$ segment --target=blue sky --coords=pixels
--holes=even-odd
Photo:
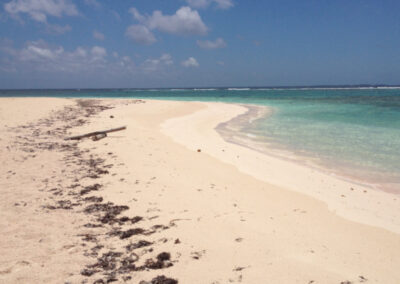
[[[379,0],[274,0],[102,0],[0,0],[0,88],[90,88],[248,86],[363,84],[400,84],[400,1]]]

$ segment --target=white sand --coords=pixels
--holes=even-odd
[[[118,106],[91,119],[90,123],[70,130],[72,135],[124,125],[128,126],[127,131],[115,133],[97,142],[86,140],[80,143],[80,148],[90,148],[92,152],[107,158],[107,153],[113,152],[115,166],[97,181],[105,185],[100,193],[106,201],[129,205],[127,216],[142,216],[146,219],[140,223],[141,228],[159,224],[177,224],[148,238],[155,242],[153,253],[140,250],[139,255],[153,256],[162,251],[170,252],[175,265],[167,269],[136,272],[128,283],[135,283],[163,274],[177,279],[182,283],[337,283],[344,281],[361,282],[363,275],[371,283],[400,283],[400,240],[398,222],[399,216],[393,196],[370,190],[364,193],[364,189],[319,172],[255,152],[237,145],[226,143],[214,130],[216,125],[246,111],[241,106],[211,103],[148,101],[144,104]],[[63,176],[54,166],[62,167],[55,157],[58,153],[40,154],[40,161],[53,166],[39,170],[33,161],[24,165],[13,159],[21,153],[11,150],[1,168],[0,187],[3,198],[0,204],[2,213],[0,235],[0,283],[62,283],[67,280],[77,284],[86,277],[79,275],[81,267],[92,260],[83,257],[76,234],[89,230],[80,226],[86,222],[83,215],[59,211],[45,212],[39,208],[48,193],[40,192],[42,176],[46,173]],[[105,242],[107,249],[119,250],[123,243],[109,237]],[[2,115],[2,124],[14,124],[10,115]],[[17,200],[29,201],[27,206],[13,206]],[[26,108],[26,121],[36,118]],[[10,170],[17,173],[6,180],[6,173]],[[143,236],[132,236],[132,243]],[[2,149],[7,141],[0,140]],[[2,106],[9,99],[1,99]],[[180,244],[173,244],[176,239],[180,239]],[[50,110],[43,109],[43,116]]]
[[[200,148],[206,153],[224,162],[233,165],[242,172],[250,175],[262,181],[311,196],[325,202],[332,211],[351,220],[370,225],[382,227],[400,234],[400,199],[395,195],[343,180],[337,177],[303,165],[268,155],[237,145],[225,142],[215,130],[219,123],[227,121],[238,115],[243,114],[247,109],[237,105],[229,104],[205,103],[207,108],[187,116],[170,119],[162,125],[164,132],[174,140],[193,150]]]

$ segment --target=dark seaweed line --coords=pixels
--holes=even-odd
[[[132,228],[124,230],[124,226],[134,225],[144,219],[140,216],[130,217],[120,215],[130,207],[123,205],[116,205],[110,202],[103,202],[103,197],[86,195],[101,191],[103,186],[99,183],[94,183],[89,186],[82,187],[79,182],[82,178],[98,179],[103,175],[107,175],[113,164],[106,164],[106,160],[95,155],[88,149],[81,149],[78,142],[71,143],[63,140],[69,130],[87,123],[90,117],[113,107],[109,105],[104,105],[100,100],[77,100],[77,105],[66,107],[48,117],[33,123],[8,129],[12,131],[25,134],[16,136],[15,146],[27,153],[25,160],[36,156],[38,151],[58,151],[64,154],[63,161],[65,166],[63,178],[70,184],[65,187],[60,186],[47,190],[55,203],[43,205],[43,209],[49,212],[53,210],[71,210],[78,214],[85,214],[91,221],[83,226],[88,229],[101,230],[102,232],[82,234],[78,235],[83,241],[82,246],[89,247],[85,252],[84,256],[97,259],[94,263],[85,267],[80,271],[81,275],[87,277],[83,282],[94,281],[91,283],[108,283],[116,281],[128,281],[132,279],[131,274],[138,271],[167,268],[173,265],[169,252],[163,252],[157,255],[156,259],[148,258],[142,266],[135,265],[140,258],[133,250],[145,247],[149,247],[155,244],[143,239],[133,244],[129,239],[133,236],[140,235],[144,238],[152,234],[160,232],[170,227],[162,225],[156,225],[148,229],[138,228]],[[126,242],[125,251],[118,252],[110,251],[98,254],[104,247],[101,238],[118,238]],[[142,280],[139,284],[175,284],[179,281],[160,275],[148,282]],[[128,103],[145,103],[140,100],[133,100]],[[152,252],[154,248],[147,248],[148,252]],[[42,181],[47,184],[50,180],[46,179]],[[63,123],[56,127],[61,122]]]

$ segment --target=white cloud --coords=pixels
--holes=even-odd
[[[69,25],[61,26],[53,24],[47,24],[46,29],[48,33],[53,34],[59,35],[71,31],[71,27]]]
[[[214,0],[215,4],[216,3],[219,8],[224,9],[228,9],[234,6],[234,4],[232,0]]]
[[[107,74],[111,75],[120,74],[155,74],[153,75],[167,74],[174,63],[171,55],[166,53],[157,58],[149,58],[144,60],[137,66],[130,56],[119,54],[115,51],[109,53],[113,56],[108,56],[108,52],[103,46],[83,47],[78,47],[72,50],[66,50],[63,46],[55,45],[50,45],[43,40],[28,42],[21,48],[14,48],[12,41],[5,39],[0,39],[0,72],[17,72],[22,74],[25,72],[37,72],[42,75],[50,73],[61,73],[72,74],[80,76],[91,74]]]
[[[172,65],[173,63],[172,56],[169,54],[163,54],[160,58],[160,59],[164,64],[168,65]]]
[[[103,41],[105,38],[104,34],[95,30],[94,32],[93,30],[93,36],[95,39]]]
[[[100,9],[101,5],[97,0],[84,0],[84,3],[89,6],[93,6],[93,7],[98,9],[99,7]]]
[[[214,41],[205,40],[205,41],[198,40],[197,43],[198,46],[204,49],[215,49],[222,48],[226,47],[226,43],[222,38],[218,38]]]
[[[24,14],[28,14],[32,19],[39,22],[46,23],[48,16],[61,17],[64,15],[70,16],[74,16],[78,15],[78,12],[76,6],[68,0],[12,0],[4,5],[4,10],[16,18],[20,13]]]
[[[146,59],[143,63],[141,67],[144,72],[146,73],[150,73],[163,70],[166,66],[169,66],[173,64],[173,62],[172,58],[170,54],[164,54],[159,57],[160,58],[152,59]]]
[[[116,62],[116,66],[115,67],[122,69],[126,71],[131,71],[131,72],[135,70],[135,65],[131,58],[128,56],[124,56],[120,58],[120,60]]]
[[[144,22],[146,21],[146,17],[140,14],[140,13],[135,7],[131,7],[129,10],[129,13],[131,13],[135,19],[139,21],[140,22]]]
[[[215,3],[216,7],[220,9],[228,9],[234,6],[234,4],[232,0],[186,0],[187,3],[191,6],[195,8],[207,8],[211,3]]]
[[[25,48],[20,51],[20,59],[23,61],[36,61],[34,62],[43,61],[53,61],[60,55],[64,53],[64,49],[61,47],[52,50],[44,46],[39,42],[34,42],[30,44]]]
[[[196,10],[193,10],[189,7],[182,7],[177,10],[175,14],[171,15],[165,15],[160,11],[154,11],[152,15],[143,15],[138,12],[136,8],[131,8],[130,12],[137,21],[151,30],[158,30],[166,33],[178,35],[206,35],[208,28],[203,22],[199,14]]]
[[[35,70],[45,72],[66,72],[87,71],[101,68],[105,68],[107,52],[105,48],[99,46],[95,46],[90,49],[82,47],[78,47],[72,51],[67,51],[61,46],[50,46],[45,42],[41,40],[26,43],[25,47],[18,49],[12,48],[9,44],[4,53],[9,57],[6,57],[16,69],[23,70]]]
[[[92,56],[91,60],[94,61],[104,61],[106,56],[107,56],[107,52],[105,48],[97,46],[94,46],[91,50],[91,52],[90,52]]]
[[[137,43],[149,45],[154,43],[157,41],[153,34],[146,26],[142,25],[132,25],[127,28],[125,35]]]
[[[83,58],[87,56],[88,53],[87,50],[81,47],[77,47],[79,48],[76,48],[75,53],[76,56],[81,57]]]
[[[198,67],[199,65],[199,64],[195,58],[193,57],[189,57],[189,58],[181,63],[183,65],[181,66],[188,67]]]

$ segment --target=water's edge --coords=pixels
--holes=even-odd
[[[283,160],[292,162],[321,172],[335,177],[347,182],[370,188],[376,190],[382,190],[391,194],[400,195],[400,193],[391,191],[380,185],[371,183],[367,181],[358,179],[352,176],[346,175],[338,170],[324,166],[313,161],[312,157],[299,156],[289,150],[285,151],[281,149],[276,148],[271,144],[257,142],[257,138],[250,135],[245,131],[247,127],[259,119],[265,119],[273,115],[276,110],[273,107],[248,104],[236,104],[248,109],[245,113],[237,116],[226,122],[218,124],[215,129],[220,136],[227,142],[247,148],[265,155],[271,156]]]

